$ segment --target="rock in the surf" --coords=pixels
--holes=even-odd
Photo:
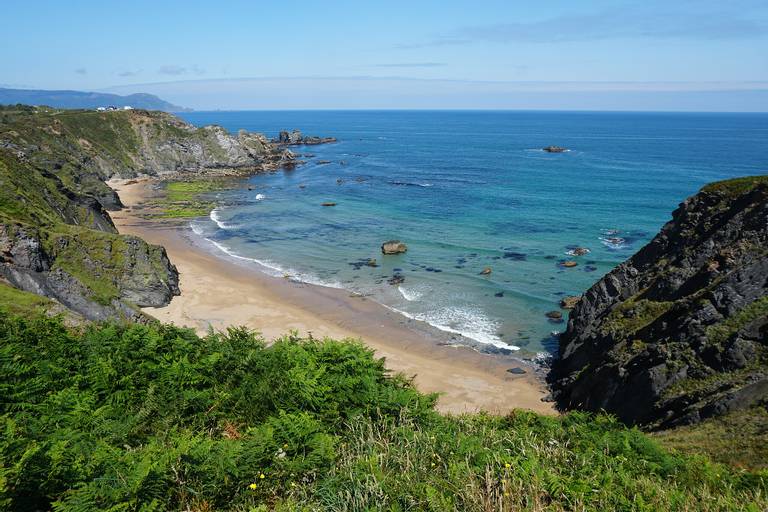
[[[386,255],[405,253],[407,250],[406,244],[398,240],[389,240],[391,241],[384,242],[381,247],[382,253]]]
[[[561,153],[567,151],[567,148],[562,147],[554,145],[549,145],[551,146],[544,147],[543,150],[550,153]]]
[[[564,309],[573,309],[578,302],[581,298],[581,296],[566,296],[561,299],[560,303],[560,307]]]
[[[485,267],[480,273],[480,275],[490,275],[492,272],[492,268],[490,267]]]

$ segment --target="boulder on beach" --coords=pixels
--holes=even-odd
[[[578,302],[581,298],[581,296],[566,296],[561,299],[560,303],[560,307],[564,309],[573,309]]]
[[[562,147],[554,145],[551,145],[543,148],[541,148],[545,151],[551,153],[561,153],[567,151],[567,148]]]
[[[492,272],[492,268],[490,267],[485,267],[480,273],[480,275],[490,275]]]
[[[390,240],[382,244],[381,249],[383,254],[395,254],[404,253],[408,250],[406,244],[398,240]]]

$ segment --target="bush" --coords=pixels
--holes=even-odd
[[[0,313],[0,507],[13,510],[373,510],[714,510],[739,508],[753,502],[756,511],[767,506],[765,474],[738,473],[700,458],[690,458],[667,451],[643,433],[623,427],[610,417],[576,413],[553,419],[520,410],[504,418],[481,414],[457,417],[443,416],[434,411],[435,396],[419,394],[403,376],[389,375],[382,361],[359,342],[303,339],[291,334],[268,346],[258,334],[239,328],[199,337],[190,330],[164,325],[98,325],[73,333],[55,319],[24,319]]]

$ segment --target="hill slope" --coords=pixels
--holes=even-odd
[[[0,108],[0,276],[17,288],[52,298],[87,318],[97,320],[116,318],[143,319],[136,306],[162,306],[178,291],[178,278],[162,247],[148,245],[140,238],[118,235],[106,210],[121,207],[118,197],[103,181],[110,178],[197,172],[207,169],[231,168],[249,172],[274,169],[291,159],[290,152],[274,147],[262,135],[243,132],[234,137],[218,126],[196,128],[169,114],[139,110],[110,112],[49,110],[30,107]]]
[[[661,428],[690,423],[768,401],[768,176],[759,176],[711,184],[683,203],[673,214],[673,218],[649,244],[594,285],[572,311],[566,332],[561,336],[560,357],[552,371],[554,395],[561,407],[611,411],[625,422]]]
[[[156,96],[144,93],[139,93],[123,96],[115,94],[67,90],[44,90],[0,88],[0,105],[43,105],[56,108],[69,109],[92,109],[111,106],[119,107],[130,106],[134,108],[172,112],[181,112],[189,110],[163,100]]]
[[[433,511],[600,510],[651,511],[766,510],[767,475],[735,471],[700,458],[670,453],[637,429],[628,429],[610,417],[573,413],[557,419],[520,411],[506,417],[485,415],[443,416],[433,411],[434,397],[419,394],[403,376],[389,376],[382,361],[359,343],[285,338],[267,346],[262,338],[240,329],[199,338],[192,331],[169,326],[100,326],[75,335],[50,320],[28,320],[0,314],[0,477],[0,508],[17,511],[154,510],[312,511],[415,510]]]

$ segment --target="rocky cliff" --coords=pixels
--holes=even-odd
[[[737,179],[711,184],[679,206],[672,218],[648,245],[596,283],[579,301],[570,314],[567,331],[561,336],[559,358],[551,372],[553,394],[561,407],[610,411],[626,422],[656,429],[691,423],[768,400],[768,176]]]
[[[274,169],[293,161],[292,152],[278,148],[261,135],[242,131],[235,136],[218,126],[197,128],[169,114],[137,110],[108,112],[66,111],[28,107],[0,108],[0,278],[17,288],[51,298],[89,319],[98,320],[112,318],[143,319],[138,307],[164,305],[178,292],[178,274],[161,247],[150,245],[140,239],[118,234],[106,210],[121,208],[119,197],[103,182],[112,177],[194,172],[223,168],[254,172]]]

